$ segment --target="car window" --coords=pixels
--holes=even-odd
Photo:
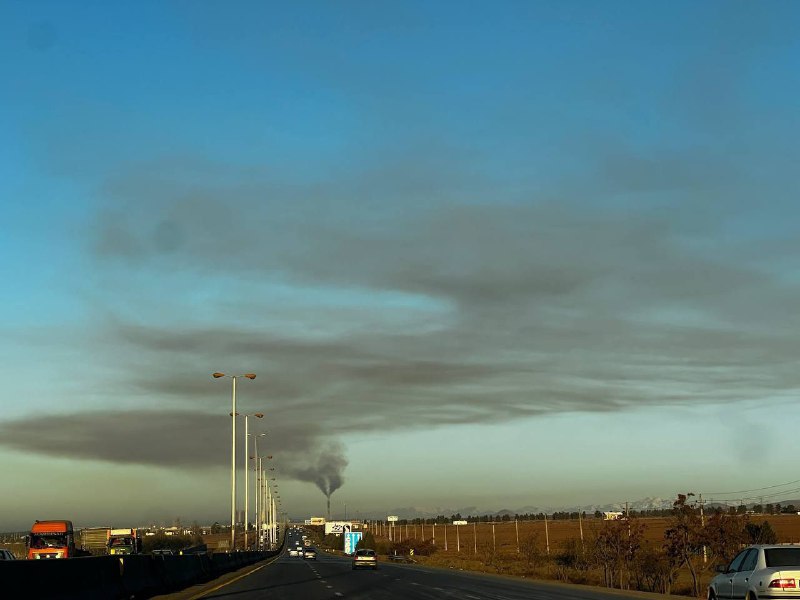
[[[775,548],[765,549],[765,557],[766,567],[800,566],[800,547],[788,547],[784,548]]]
[[[746,555],[750,551],[747,549],[738,554],[731,562],[728,568],[728,572],[738,571]]]
[[[758,549],[750,549],[750,550],[744,559],[739,570],[741,572],[746,572],[753,571],[756,565],[758,554]]]

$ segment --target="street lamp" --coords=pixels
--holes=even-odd
[[[245,476],[245,503],[244,526],[244,549],[247,550],[248,546],[249,503],[249,453],[248,449],[249,427],[249,417],[252,416],[260,419],[264,417],[263,413],[244,414],[245,422],[245,442],[244,446],[245,454],[244,466]]]
[[[236,428],[236,379],[242,376],[253,381],[257,376],[253,373],[248,373],[241,375],[229,375],[219,372],[215,372],[211,375],[216,379],[223,377],[229,377],[232,381],[232,409],[231,413],[232,423],[232,441],[231,464],[231,553],[235,550],[235,531],[236,509],[236,470],[235,466]]]
[[[260,528],[259,496],[261,483],[260,460],[257,443],[259,437],[264,437],[268,434],[264,432],[265,433],[253,434],[254,448],[254,454],[247,459],[254,461],[254,471],[255,475],[254,496],[255,525],[256,531],[256,545],[259,546]],[[247,502],[249,505],[249,496]]]

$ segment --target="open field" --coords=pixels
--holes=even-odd
[[[594,585],[604,585],[602,571],[597,568],[578,569],[561,566],[556,558],[571,544],[575,545],[581,538],[581,524],[585,542],[590,544],[603,524],[602,520],[591,518],[580,523],[576,520],[548,521],[546,530],[544,521],[533,521],[482,523],[457,526],[450,525],[424,526],[424,540],[435,539],[437,551],[432,555],[414,557],[418,562],[432,566],[498,573],[538,579],[553,579],[575,583]],[[780,543],[800,543],[800,516],[793,514],[780,515],[750,515],[749,521],[758,524],[768,521],[776,533]],[[636,519],[644,526],[644,545],[656,549],[662,547],[665,530],[669,527],[670,519],[658,517]],[[681,567],[670,589],[673,594],[692,595],[688,569]],[[395,527],[392,540],[423,539],[423,526]],[[700,564],[699,579],[701,594],[713,574],[713,565],[710,561],[704,568]],[[535,564],[524,560],[526,543],[531,540],[539,550]],[[386,536],[379,535],[377,539],[387,541]]]
[[[498,551],[517,551],[517,538],[521,544],[531,536],[535,536],[537,545],[546,551],[548,540],[551,553],[557,552],[571,539],[580,539],[582,525],[584,540],[590,539],[603,523],[601,519],[587,518],[581,523],[577,520],[566,520],[548,521],[546,526],[543,520],[532,521],[481,523],[457,526],[449,525],[406,525],[395,527],[393,537],[397,541],[407,539],[434,539],[437,547],[437,553],[474,554],[477,545],[478,552],[484,544],[495,544]],[[756,523],[769,522],[781,543],[800,543],[800,515],[791,514],[775,515],[757,515],[750,515],[750,521]],[[670,519],[661,517],[645,517],[636,520],[645,525],[645,542],[653,544],[661,544]],[[383,539],[387,539],[386,535],[378,535]]]

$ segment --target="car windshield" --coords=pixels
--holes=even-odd
[[[788,547],[786,548],[777,548],[765,549],[765,561],[767,567],[776,567],[795,566],[800,567],[800,547]]]
[[[374,551],[372,550],[358,550],[356,554],[359,556],[374,556]]]
[[[63,547],[67,545],[66,538],[66,534],[51,534],[37,535],[33,534],[30,539],[30,544],[31,548],[37,549],[53,547]]]

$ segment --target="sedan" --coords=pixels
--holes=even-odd
[[[310,546],[305,548],[302,551],[302,555],[304,559],[307,559],[316,560],[317,555],[316,554],[316,549]]]
[[[352,564],[352,569],[355,570],[359,568],[371,568],[376,571],[377,567],[377,556],[375,551],[371,549],[359,549],[354,553]]]
[[[297,548],[291,548],[289,551],[289,555],[292,556],[296,557],[300,554],[299,553]]]
[[[755,545],[744,549],[728,565],[720,565],[716,569],[719,574],[713,578],[708,587],[708,600],[743,600],[800,598],[800,545]]]

